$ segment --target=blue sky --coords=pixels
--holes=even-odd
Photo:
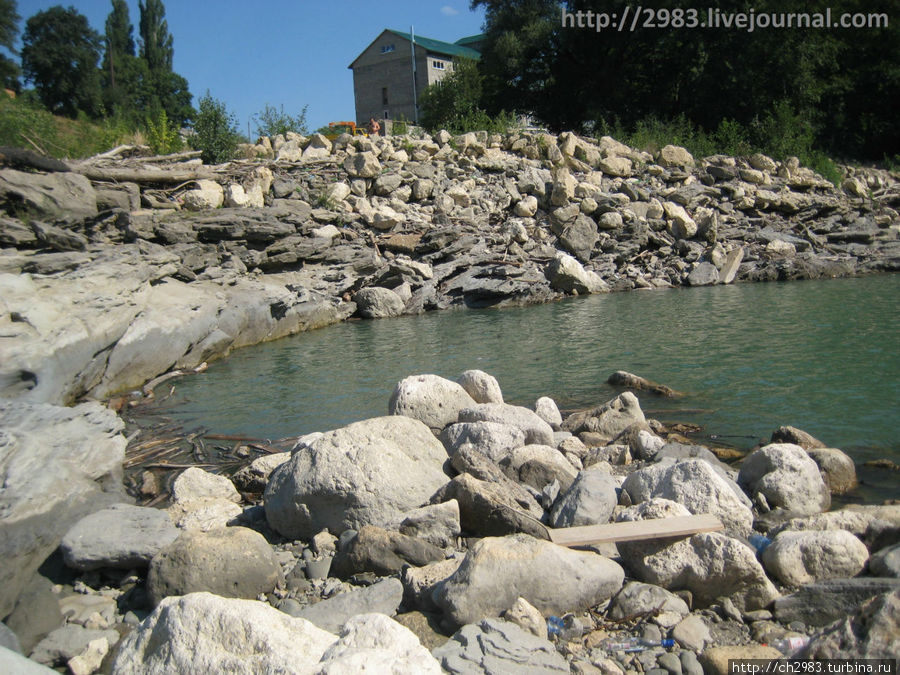
[[[353,120],[355,113],[350,63],[385,27],[407,32],[412,24],[417,34],[449,42],[481,32],[484,13],[469,11],[469,0],[386,0],[381,2],[300,0],[217,0],[210,2],[191,0],[164,0],[169,30],[174,38],[174,70],[187,79],[195,102],[207,89],[237,116],[241,130],[246,134],[248,121],[268,103],[296,115],[308,103],[307,118],[311,129],[339,120]],[[55,5],[74,6],[101,35],[112,4],[109,0],[18,0],[20,37],[28,17]],[[136,41],[139,21],[138,0],[127,0]]]

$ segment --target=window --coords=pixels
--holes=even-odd
[[[389,113],[388,110],[384,110],[383,115],[383,119],[390,119]]]
[[[433,60],[432,63],[432,67],[437,70],[444,70],[445,68],[445,64],[443,61]]]
[[[386,54],[395,51],[395,44],[387,44],[381,46],[381,52],[382,54]]]
[[[383,105],[388,105],[388,91],[387,87],[383,87],[382,90],[382,101]]]

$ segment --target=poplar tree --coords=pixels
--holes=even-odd
[[[104,100],[108,112],[117,112],[126,113],[134,110],[138,104],[137,100],[142,71],[141,64],[136,56],[136,49],[128,6],[125,0],[112,0],[112,10],[108,16],[105,25],[105,49],[101,66],[103,74]]]
[[[18,24],[20,17],[17,12],[17,6],[15,0],[0,0],[0,47],[5,47],[10,53],[15,54],[15,42],[18,31]],[[0,54],[0,85],[17,91],[19,69],[16,63],[4,54]]]
[[[140,17],[139,23],[140,41],[140,56],[146,66],[146,73],[142,87],[145,111],[155,118],[163,110],[171,122],[180,125],[192,118],[194,111],[191,105],[191,97],[186,79],[172,70],[174,53],[173,38],[169,32],[162,0],[148,0],[139,3]]]

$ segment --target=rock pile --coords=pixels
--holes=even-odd
[[[737,472],[704,447],[679,445],[661,423],[646,418],[635,395],[629,394],[563,419],[552,399],[540,398],[531,408],[506,404],[498,382],[484,372],[468,371],[455,382],[433,375],[416,375],[399,382],[386,405],[394,414],[303,437],[285,457],[255,464],[251,484],[265,486],[259,501],[246,502],[227,479],[191,467],[173,484],[173,503],[165,510],[119,504],[76,520],[64,534],[56,589],[36,587],[14,605],[6,623],[19,637],[0,646],[0,663],[16,664],[15,648],[41,663],[90,674],[107,662],[113,673],[231,672],[351,672],[365,668],[388,672],[508,672],[527,666],[535,672],[611,672],[661,669],[667,672],[723,672],[728,658],[770,657],[779,653],[761,645],[788,636],[808,637],[808,653],[839,657],[896,655],[900,582],[895,564],[900,505],[831,510],[819,494],[825,472],[800,445],[773,442],[751,453]],[[691,514],[716,514],[725,531],[569,549],[550,542],[547,528],[669,518]],[[650,642],[643,650],[623,653],[610,644],[632,635]],[[809,485],[796,501],[782,499],[800,472]],[[42,604],[55,606],[55,618],[39,629],[35,613]],[[675,646],[651,646],[666,638]]]

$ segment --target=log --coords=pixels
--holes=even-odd
[[[87,165],[74,165],[72,170],[92,180],[100,181],[131,182],[143,184],[164,184],[181,183],[204,179],[215,179],[216,175],[213,171],[203,168],[192,170],[176,169],[168,170],[114,168],[105,168]]]
[[[61,161],[56,159],[39,154],[32,151],[13,147],[4,146],[0,148],[0,164],[3,164],[14,167],[21,167],[51,172],[70,172],[70,167]]]
[[[550,540],[554,543],[567,547],[587,546],[604,543],[670,538],[683,538],[694,534],[724,530],[724,526],[716,516],[709,514],[681,516],[667,518],[553,529],[547,528]]]

